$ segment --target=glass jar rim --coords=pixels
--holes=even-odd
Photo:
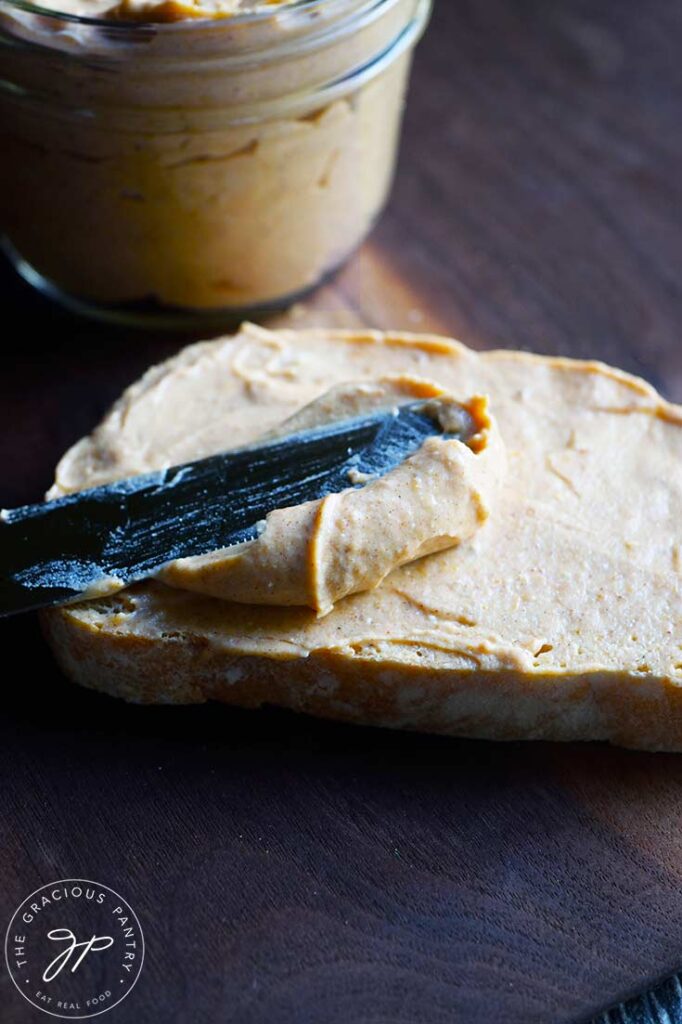
[[[227,28],[239,28],[244,25],[261,24],[281,13],[294,18],[300,13],[306,14],[323,4],[328,7],[332,5],[342,9],[349,0],[289,0],[278,8],[267,7],[219,18],[191,18],[168,22],[138,21],[86,16],[43,6],[30,0],[0,0],[0,8],[4,5],[27,13],[78,25],[114,29],[122,34],[148,32],[150,28],[165,33],[176,33],[204,29],[209,25],[216,27],[222,24]],[[387,0],[367,0],[368,6],[384,4]]]
[[[310,106],[312,99],[345,93],[377,74],[417,42],[427,23],[433,0],[321,0],[296,6],[296,12],[326,9],[332,17],[295,20],[273,48],[269,24],[264,35],[259,28],[256,39],[235,40],[219,29],[234,19],[196,21],[207,35],[147,34],[157,26],[132,24],[132,28],[146,30],[118,35],[100,22],[85,31],[97,35],[72,39],[68,29],[45,36],[12,34],[14,62],[9,65],[9,80],[0,84],[16,101],[48,103],[51,109],[93,118],[93,104],[111,111],[131,105],[132,113],[168,117],[181,107],[183,114],[231,109],[233,122],[247,123],[263,119],[267,112],[284,104]],[[46,75],[54,75],[62,63],[68,72],[63,89],[53,89],[43,76],[41,58],[49,50],[51,63],[44,66]],[[208,99],[197,105],[194,95],[185,100],[186,84],[194,74],[202,76],[197,90],[207,89]],[[93,72],[96,89],[84,108],[83,91],[76,86],[80,79],[71,76]],[[254,79],[239,80],[238,87],[220,89],[228,72],[255,75]],[[293,80],[282,81],[278,66],[302,59]],[[345,41],[367,26],[370,30],[363,46],[347,50]],[[156,73],[174,76],[175,89],[159,91],[154,84]],[[100,69],[120,74],[125,70],[127,89],[109,88],[117,79],[99,75]],[[332,45],[337,59],[319,61],[318,50],[323,53]],[[143,60],[137,60],[135,43],[144,43]],[[7,9],[8,0],[0,0],[0,12]],[[31,59],[22,62],[23,47]],[[274,68],[266,70],[265,55]],[[382,19],[388,14],[385,32]],[[257,75],[262,68],[266,77]]]
[[[425,4],[430,8],[434,0],[297,0],[242,16],[218,18],[194,18],[172,22],[148,22],[87,18],[40,7],[31,0],[0,0],[0,38],[6,33],[29,48],[54,53],[78,62],[106,59],[120,60],[135,44],[144,44],[146,60],[162,65],[180,61],[185,70],[191,61],[219,61],[224,68],[250,68],[263,56],[269,61],[283,60],[320,49],[382,19],[405,4],[420,9]],[[69,40],[76,45],[63,45],[62,40]],[[20,31],[11,31],[15,22]]]

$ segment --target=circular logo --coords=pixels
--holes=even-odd
[[[5,954],[8,969],[14,984],[28,1002],[52,1016],[70,1019],[80,1019],[95,1016],[113,1008],[129,994],[139,977],[144,957],[144,941],[139,921],[129,904],[111,888],[93,881],[81,879],[63,879],[41,887],[24,900],[12,917],[5,937]]]

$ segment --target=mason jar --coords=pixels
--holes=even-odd
[[[0,0],[0,222],[6,250],[20,273],[38,289],[81,311],[118,321],[193,325],[289,305],[341,264],[367,235],[386,201],[392,179],[412,51],[426,24],[432,0],[303,0],[226,17],[165,22],[116,20],[109,11],[97,18],[84,16],[89,0],[71,1],[73,14],[12,0]]]

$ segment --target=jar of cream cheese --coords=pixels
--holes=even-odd
[[[14,0],[0,0],[0,225],[8,253],[23,276],[45,292],[82,311],[120,321],[197,326],[253,311],[281,307],[307,291],[343,262],[367,234],[384,205],[391,182],[412,50],[427,21],[432,0],[117,0],[49,0],[59,11]]]

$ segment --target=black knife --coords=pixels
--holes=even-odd
[[[109,578],[124,585],[148,576],[165,563],[180,557],[197,555],[255,538],[266,515],[274,509],[288,507],[352,487],[351,470],[373,477],[384,474],[416,451],[427,437],[445,433],[424,402],[414,402],[231,451],[46,502],[0,512],[0,616],[59,603],[70,602],[104,592]]]

